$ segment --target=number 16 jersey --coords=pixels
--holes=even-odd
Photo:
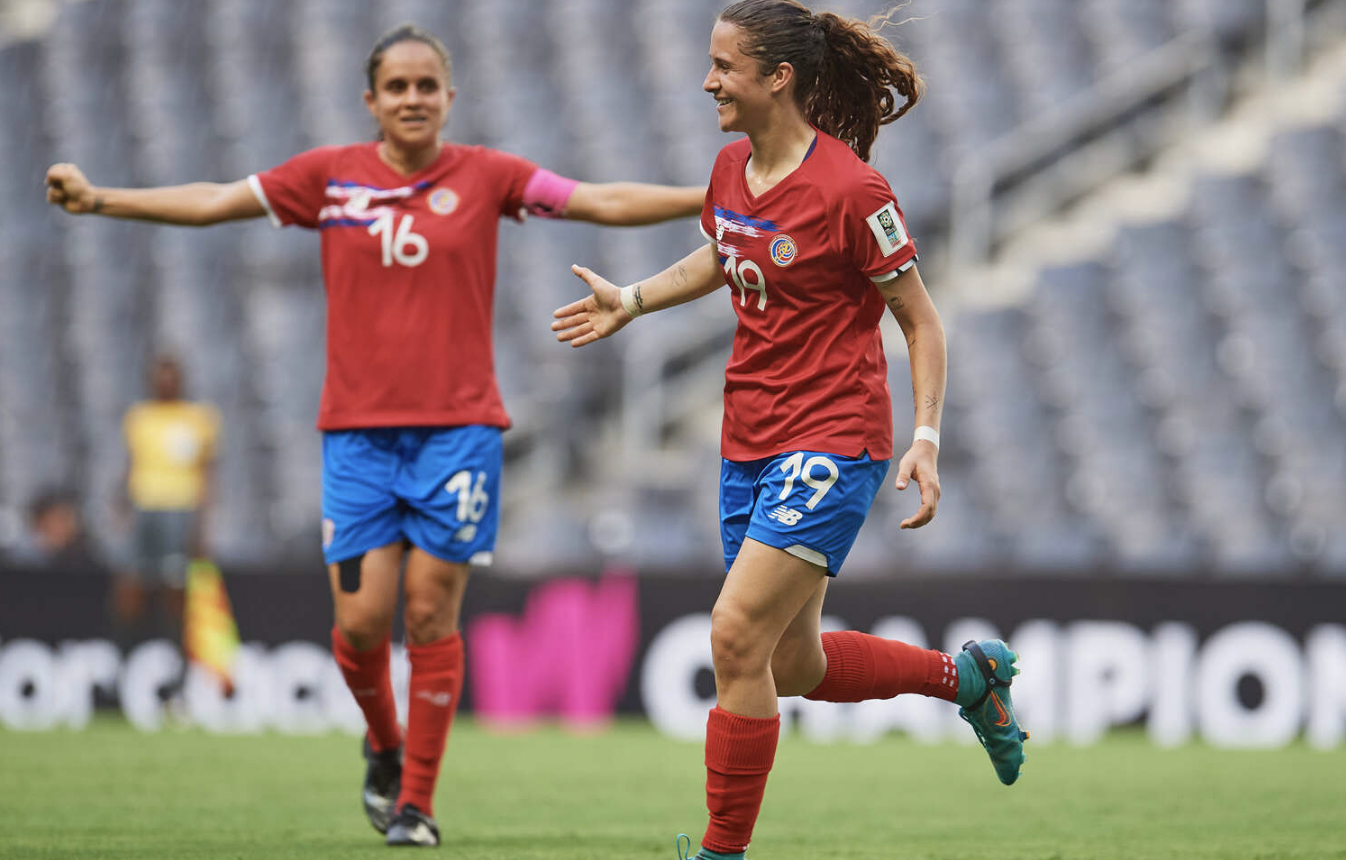
[[[886,306],[874,283],[893,279],[912,265],[917,254],[888,182],[841,141],[820,131],[801,166],[760,196],[749,192],[745,171],[752,150],[746,137],[723,148],[715,162],[701,218],[702,230],[714,243],[738,322],[726,374],[721,452],[725,460],[748,461],[797,450],[823,451],[845,456],[888,460],[892,455],[892,409],[879,324]]]
[[[292,224],[320,230],[323,276],[327,297],[327,369],[317,422],[321,430],[381,427],[483,425],[507,427],[509,423],[496,383],[493,361],[492,318],[499,217],[517,214],[523,205],[524,188],[537,167],[529,160],[486,148],[445,143],[434,162],[408,177],[396,172],[379,158],[375,142],[345,146],[320,147],[300,154],[273,169],[249,177],[249,184],[275,226]]]

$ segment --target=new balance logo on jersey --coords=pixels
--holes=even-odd
[[[333,202],[318,211],[321,226],[347,226],[354,225],[367,226],[383,215],[393,216],[394,210],[389,204],[396,204],[426,187],[426,183],[389,190],[361,186],[353,183],[341,183],[332,181],[325,190],[325,196]]]
[[[434,692],[427,690],[419,690],[415,695],[416,698],[427,701],[432,705],[438,707],[447,707],[450,703],[452,695],[448,692]]]
[[[370,189],[358,188],[352,191],[345,205],[344,209],[346,213],[353,216],[357,216],[366,211],[372,198],[372,192]]]
[[[716,240],[719,254],[732,257],[744,256],[735,237],[741,236],[751,239],[765,234],[780,232],[780,227],[772,221],[738,213],[719,206],[715,206],[714,213],[716,228]],[[730,236],[726,242],[726,235]]]
[[[768,519],[774,519],[786,526],[793,526],[799,523],[805,514],[790,508],[784,505],[780,505],[768,514]]]

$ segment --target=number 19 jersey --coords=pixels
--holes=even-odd
[[[701,218],[701,229],[715,245],[738,322],[726,375],[721,451],[725,459],[743,462],[805,449],[884,461],[892,457],[892,409],[879,324],[886,306],[874,283],[892,279],[912,265],[917,253],[888,182],[841,141],[820,131],[807,156],[798,168],[761,196],[750,193],[744,173],[752,150],[746,137],[723,148],[715,162]]]
[[[476,424],[507,427],[509,423],[498,389],[493,366],[492,317],[499,218],[521,210],[526,184],[537,168],[528,160],[486,148],[445,143],[436,161],[408,177],[396,172],[379,158],[376,143],[313,148],[270,170],[249,177],[249,184],[275,226],[292,224],[320,230],[323,276],[327,297],[327,369],[317,422],[321,430],[410,426],[452,426]]]

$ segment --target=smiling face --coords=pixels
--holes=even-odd
[[[784,62],[769,74],[762,75],[758,61],[744,54],[740,48],[744,33],[737,25],[719,20],[712,31],[710,46],[711,67],[702,88],[716,98],[720,131],[748,132],[767,116],[776,100],[789,95],[785,92],[794,71]]]
[[[438,53],[429,45],[415,39],[406,39],[390,46],[383,53],[374,74],[373,89],[366,91],[364,98],[367,108],[378,123],[385,141],[404,151],[420,150],[438,144],[440,131],[447,119],[455,91],[450,85],[448,70]]]

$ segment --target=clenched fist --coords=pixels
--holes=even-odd
[[[46,175],[47,201],[62,208],[70,214],[84,214],[98,211],[101,201],[96,197],[94,188],[83,173],[76,165],[68,163],[60,163],[49,168]]]

